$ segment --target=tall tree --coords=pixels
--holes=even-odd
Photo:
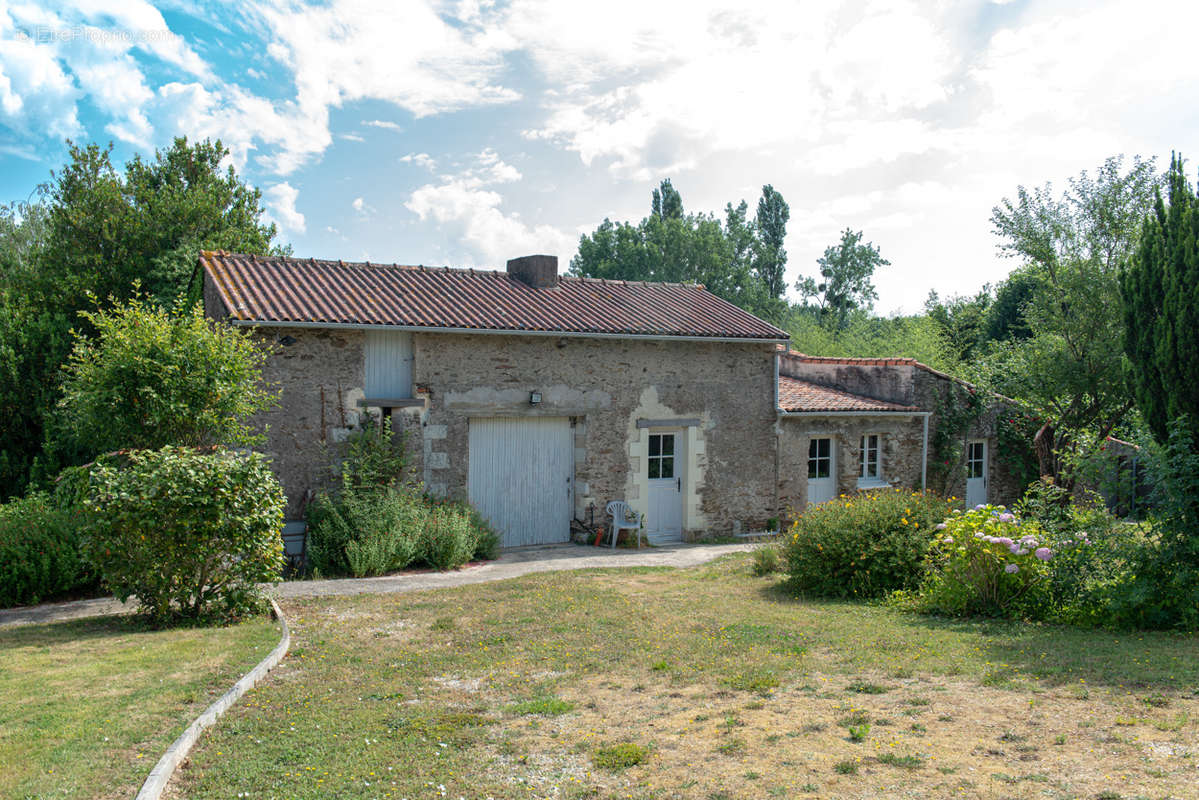
[[[824,323],[835,330],[844,329],[853,310],[860,309],[871,309],[878,295],[871,279],[878,266],[886,266],[891,263],[882,257],[878,248],[869,242],[862,243],[863,232],[845,228],[837,245],[828,247],[817,261],[822,279],[819,283],[811,277],[800,278],[795,287],[804,298],[805,306],[812,297]]]
[[[71,350],[70,328],[90,336],[91,324],[76,314],[94,307],[92,297],[102,304],[131,297],[136,279],[159,305],[168,305],[187,291],[199,250],[209,248],[262,254],[285,251],[272,245],[275,225],[263,223],[259,190],[244,184],[231,167],[221,167],[228,152],[219,142],[190,143],[182,137],[150,159],[134,156],[120,172],[112,163],[110,148],[70,145],[70,159],[41,191],[39,202],[22,210],[0,212],[0,403],[0,497],[22,493],[31,476],[49,476],[81,455],[62,443],[66,438],[47,434],[52,410],[61,394],[60,369]]]
[[[1195,193],[1184,174],[1182,157],[1174,156],[1167,177],[1168,207],[1158,193],[1152,213],[1146,218],[1138,245],[1121,277],[1124,347],[1128,360],[1129,383],[1142,416],[1160,443],[1168,442],[1171,422],[1186,416],[1193,448],[1199,450],[1199,208]]]
[[[726,205],[724,224],[712,214],[684,213],[681,196],[668,179],[652,191],[651,213],[637,224],[606,219],[592,234],[580,236],[579,250],[571,262],[571,274],[596,278],[700,283],[715,294],[751,312],[769,319],[779,319],[785,311],[785,303],[779,295],[771,295],[755,268],[756,260],[764,250],[757,223],[747,218],[748,204]],[[772,190],[774,199],[770,207],[775,210],[775,230],[780,237],[785,231],[786,203]]]
[[[754,261],[754,269],[770,297],[781,298],[786,289],[785,274],[787,255],[784,245],[787,223],[789,219],[789,206],[780,194],[768,183],[763,188],[755,219],[757,245]]]
[[[1082,171],[1059,197],[1049,184],[1031,191],[1018,187],[1016,200],[1005,199],[993,209],[991,220],[1003,254],[1020,259],[1036,285],[1023,307],[1031,337],[997,346],[987,362],[992,386],[1035,407],[1046,421],[1036,438],[1042,474],[1063,478],[1063,457],[1102,440],[1126,420],[1133,406],[1123,383],[1122,321],[1118,282],[1118,268],[1132,254],[1143,218],[1150,211],[1160,178],[1152,162],[1135,157],[1126,171],[1121,156],[1107,159],[1094,175]]]

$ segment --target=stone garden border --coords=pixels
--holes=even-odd
[[[280,622],[281,636],[279,644],[260,662],[225,693],[215,701],[171,744],[152,770],[137,795],[135,800],[159,800],[179,764],[185,759],[203,731],[210,727],[247,691],[254,686],[284,658],[290,646],[290,633],[288,624],[276,602],[271,599],[272,615]]]

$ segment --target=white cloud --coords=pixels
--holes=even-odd
[[[382,120],[364,120],[362,124],[370,127],[374,127],[393,131],[398,133],[403,131],[403,128],[398,124],[394,122]]]
[[[435,169],[436,165],[436,161],[427,153],[409,153],[399,158],[399,162],[413,164],[429,170]]]
[[[365,138],[359,135],[351,133],[338,134],[338,138],[348,141],[359,143],[365,142]]]
[[[263,197],[270,217],[284,229],[296,233],[302,234],[306,232],[306,217],[296,209],[296,201],[298,197],[298,190],[287,182],[283,182],[270,187],[263,192]]]
[[[495,151],[489,148],[475,155],[475,165],[455,175],[446,177],[438,184],[425,184],[414,191],[404,205],[423,222],[434,222],[450,240],[459,245],[465,258],[476,265],[495,265],[517,256],[532,253],[556,254],[567,260],[577,239],[549,225],[525,223],[518,213],[502,211],[504,198],[490,186],[521,180],[521,173],[503,161]]]

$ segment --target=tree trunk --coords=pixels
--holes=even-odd
[[[1034,436],[1033,444],[1038,462],[1039,472],[1042,479],[1057,480],[1057,466],[1055,454],[1055,432],[1051,422],[1045,422]]]

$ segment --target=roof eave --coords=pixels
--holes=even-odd
[[[649,334],[555,330],[500,329],[376,324],[342,323],[291,321],[253,320],[237,319],[230,317],[225,320],[241,327],[276,327],[353,330],[386,330],[431,333],[536,336],[606,339],[659,341],[696,341],[726,343],[737,343],[776,344],[789,342],[789,338],[710,336],[677,334]]]
[[[930,416],[932,412],[916,410],[866,410],[848,411],[844,410],[832,411],[793,411],[779,408],[778,415],[784,417],[816,417],[839,416],[851,416],[858,417],[863,416],[886,417],[925,417]]]

